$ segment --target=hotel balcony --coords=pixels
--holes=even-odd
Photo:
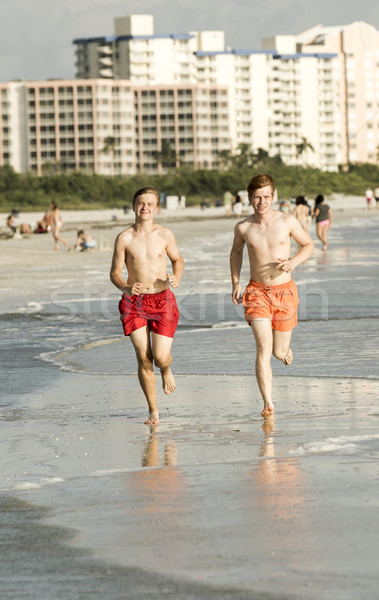
[[[111,47],[107,46],[98,46],[97,49],[98,52],[101,53],[109,55],[113,54],[113,50]]]
[[[100,69],[99,72],[100,76],[104,78],[113,78],[113,70],[111,69]]]
[[[101,65],[110,66],[112,66],[114,63],[113,59],[109,57],[104,56],[106,57],[99,57],[99,63],[101,63]]]

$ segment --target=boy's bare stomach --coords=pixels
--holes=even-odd
[[[154,294],[159,293],[166,290],[169,286],[168,280],[166,279],[162,279],[158,278],[153,281],[147,283],[142,289],[140,293],[143,294]],[[128,282],[130,286],[131,284],[132,286],[132,282]]]
[[[270,285],[280,285],[285,283],[291,280],[291,276],[290,273],[284,272],[277,269],[277,262],[273,263],[268,263],[264,265],[259,269],[255,269],[250,271],[250,279],[258,283]]]

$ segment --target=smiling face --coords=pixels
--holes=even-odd
[[[249,198],[249,201],[253,208],[255,214],[262,215],[266,214],[270,211],[273,200],[273,193],[270,185],[254,190]]]
[[[152,217],[156,214],[158,209],[157,200],[155,194],[151,193],[144,193],[136,198],[135,203],[134,201],[133,209],[137,217],[144,220],[148,218]]]

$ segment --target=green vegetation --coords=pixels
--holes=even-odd
[[[206,198],[212,203],[221,198],[226,189],[233,191],[245,189],[250,177],[256,172],[268,172],[273,176],[277,184],[279,197],[292,197],[301,194],[313,199],[319,192],[325,195],[336,193],[363,196],[367,186],[376,187],[379,183],[378,166],[369,164],[349,165],[348,170],[335,173],[330,173],[311,168],[289,167],[284,164],[279,157],[269,158],[266,152],[262,150],[256,155],[249,155],[245,151],[242,162],[240,154],[237,161],[233,156],[223,155],[220,159],[220,170],[193,169],[186,167],[171,169],[164,175],[154,176],[140,174],[130,177],[87,175],[76,172],[65,172],[52,167],[48,174],[38,177],[32,174],[16,174],[10,166],[0,167],[0,211],[5,212],[15,209],[22,211],[45,211],[53,199],[62,208],[68,210],[76,209],[117,208],[131,205],[131,199],[136,189],[148,185],[154,185],[161,193],[186,195],[187,206],[199,204]],[[107,151],[111,152],[111,139]]]

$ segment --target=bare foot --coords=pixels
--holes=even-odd
[[[151,411],[148,419],[144,421],[145,424],[150,425],[155,425],[159,424],[159,415],[158,411]]]
[[[328,250],[327,249],[328,244],[326,243],[324,243],[323,246],[322,250],[324,251]]]
[[[170,368],[167,371],[163,372],[161,371],[162,380],[162,384],[164,392],[166,395],[170,395],[176,388],[175,380]]]
[[[283,363],[287,366],[291,365],[291,364],[293,360],[293,354],[291,349],[290,347],[287,355],[284,359],[283,357]]]
[[[266,419],[272,417],[274,414],[274,406],[272,405],[268,405],[266,406],[265,406],[261,413],[262,417]]]

